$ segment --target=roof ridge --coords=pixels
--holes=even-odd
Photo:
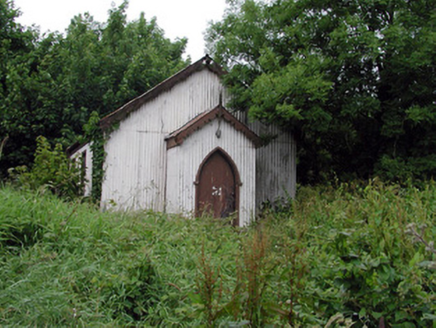
[[[215,62],[208,54],[202,57],[202,58],[169,77],[139,96],[131,100],[119,108],[105,116],[100,120],[99,124],[102,129],[108,129],[113,124],[124,119],[126,117],[132,112],[137,110],[145,103],[155,98],[162,93],[171,89],[177,84],[196,72],[204,69],[208,69],[219,76],[226,74],[222,67]]]

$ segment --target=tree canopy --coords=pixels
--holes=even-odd
[[[141,94],[185,66],[189,62],[182,59],[187,40],[180,39],[173,42],[165,37],[164,31],[157,25],[156,18],[147,22],[143,12],[137,20],[128,22],[126,16],[127,0],[117,8],[110,10],[107,22],[102,23],[94,21],[93,17],[86,13],[75,16],[64,34],[54,33],[40,35],[36,28],[25,28],[14,21],[19,14],[11,0],[0,0],[0,143],[8,137],[4,145],[0,165],[0,177],[10,167],[31,163],[36,146],[36,137],[42,135],[52,142],[70,146],[83,132],[83,127],[93,112],[104,115],[116,109],[124,103]]]
[[[210,53],[230,71],[225,80],[234,96],[233,105],[238,110],[249,110],[251,117],[278,124],[294,133],[299,146],[299,159],[298,174],[301,182],[319,182],[336,176],[342,179],[365,178],[375,175],[392,180],[433,177],[436,172],[436,45],[436,10],[433,0],[277,0],[273,1],[233,0],[222,21],[211,24],[207,33]]]

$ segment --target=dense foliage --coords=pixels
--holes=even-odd
[[[376,174],[390,180],[432,177],[436,172],[436,92],[436,13],[434,0],[409,1],[405,0],[277,0],[272,1],[234,0],[222,21],[211,24],[208,33],[210,51],[230,72],[226,79],[235,97],[234,106],[241,110],[249,110],[252,117],[279,124],[293,132],[299,144],[299,177],[301,182],[318,182],[336,175],[342,179],[357,177],[367,178]]]
[[[67,204],[50,195],[36,194],[4,188],[0,192],[0,326],[110,327],[119,326],[173,327],[283,327],[290,323],[294,327],[378,327],[381,321],[388,327],[436,327],[436,250],[433,243],[436,235],[436,186],[431,182],[420,190],[372,181],[368,184],[341,185],[336,188],[302,188],[297,200],[280,214],[266,213],[262,219],[248,228],[236,229],[224,222],[203,218],[188,220],[180,217],[144,212],[131,214],[102,213],[86,204]]]
[[[19,165],[30,165],[36,146],[36,137],[41,135],[47,138],[52,144],[59,142],[65,147],[74,143],[79,135],[83,135],[83,125],[89,120],[91,112],[95,111],[100,117],[116,109],[126,102],[146,91],[187,64],[182,58],[186,43],[186,38],[172,42],[166,38],[154,19],[147,21],[142,13],[137,21],[127,22],[125,13],[127,1],[117,8],[110,10],[107,22],[101,23],[97,22],[88,14],[81,14],[74,17],[65,34],[55,33],[40,35],[35,28],[25,29],[14,21],[18,14],[10,0],[0,0],[0,144],[5,140],[0,163],[0,176],[5,174],[7,169]]]
[[[8,170],[10,178],[15,184],[21,188],[29,189],[34,191],[43,190],[48,190],[60,197],[70,200],[77,199],[83,195],[83,191],[85,179],[84,173],[78,161],[70,160],[60,144],[56,144],[53,150],[48,140],[40,135],[37,139],[37,148],[35,154],[35,159],[34,163],[30,169],[26,166],[19,166]]]

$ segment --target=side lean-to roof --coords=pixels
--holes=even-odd
[[[201,59],[175,74],[148,91],[127,103],[118,109],[104,117],[100,121],[100,127],[104,130],[108,128],[113,124],[118,122],[126,118],[131,113],[139,109],[142,105],[155,98],[162,93],[169,90],[175,86],[175,85],[184,80],[194,73],[206,69],[210,70],[219,76],[223,76],[226,72],[221,67],[221,66],[214,62],[210,56],[206,55]]]
[[[67,157],[71,158],[77,151],[81,150],[84,146],[88,144],[88,142],[82,142],[84,143],[76,142],[75,143],[67,148],[66,148],[65,152],[67,156]]]
[[[211,110],[203,113],[197,116],[183,126],[177,130],[173,132],[165,138],[167,142],[167,149],[175,147],[182,144],[186,138],[188,138],[191,134],[200,129],[207,124],[212,121],[216,119],[221,119],[232,125],[236,130],[242,132],[248,139],[252,141],[256,148],[257,147],[261,146],[261,139],[251,130],[244,124],[238,120],[231,114],[221,105],[219,105]]]

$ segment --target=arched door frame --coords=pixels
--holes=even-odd
[[[199,207],[199,199],[200,195],[199,190],[200,177],[204,166],[207,163],[211,156],[218,152],[222,155],[222,156],[228,163],[233,172],[235,179],[235,205],[236,217],[232,224],[235,226],[239,226],[239,208],[240,186],[242,186],[242,181],[241,183],[239,172],[235,163],[229,154],[225,150],[220,147],[216,147],[204,158],[198,169],[196,176],[196,180],[194,182],[195,186],[195,214],[197,217],[201,215]]]

